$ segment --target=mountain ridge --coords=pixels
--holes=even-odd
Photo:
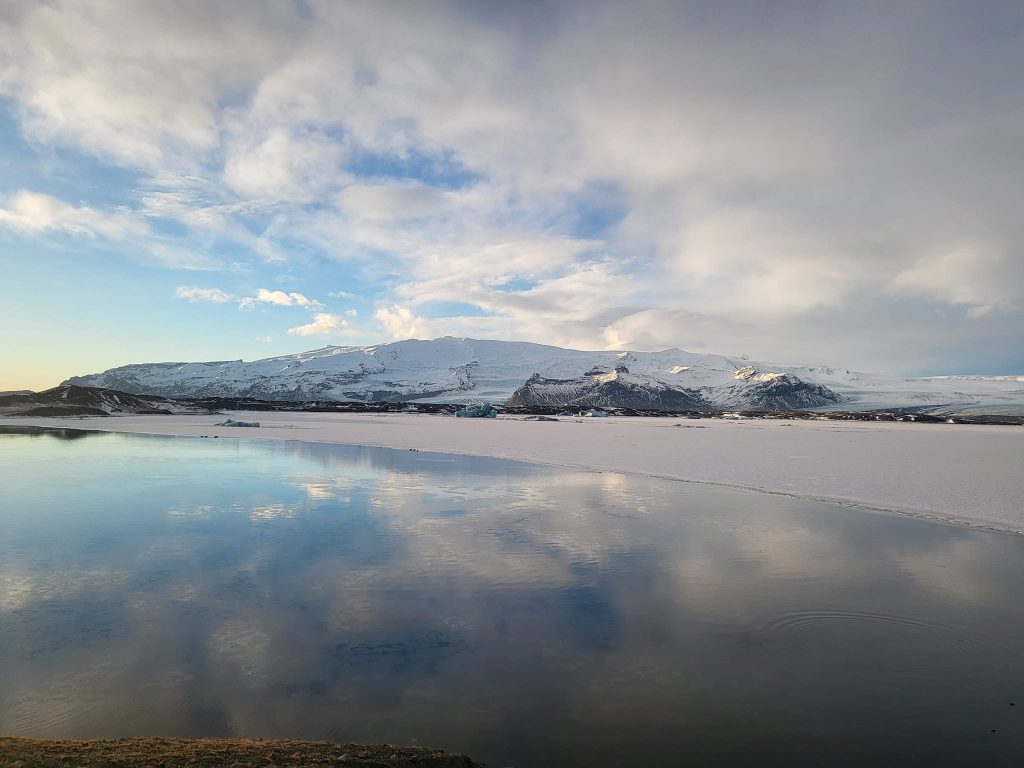
[[[950,412],[1024,412],[1024,376],[977,377],[957,376],[910,379],[888,378],[828,365],[782,365],[707,353],[690,353],[676,347],[654,352],[577,350],[527,342],[448,337],[429,340],[405,340],[374,345],[332,346],[251,361],[233,360],[131,364],[65,380],[64,385],[100,387],[134,394],[167,397],[247,397],[282,401],[391,402],[462,403],[486,400],[521,405],[578,405],[670,410],[692,408],[714,410],[867,410],[896,407],[944,410]]]

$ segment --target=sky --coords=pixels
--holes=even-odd
[[[582,349],[685,349],[787,363],[820,363],[896,375],[1024,373],[1024,5],[1018,2],[549,2],[241,0],[140,1],[6,0],[0,6],[0,390],[50,387],[69,377],[134,362],[251,359],[318,348],[447,335],[534,341]]]

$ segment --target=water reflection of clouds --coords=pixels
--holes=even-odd
[[[250,508],[249,515],[252,520],[270,520],[286,518],[295,518],[301,509],[300,505],[293,504],[275,503],[254,506]]]
[[[994,545],[1013,550],[1013,537],[1007,537],[1008,541],[1002,541],[1000,536],[993,541],[980,541],[969,533],[962,536],[951,536],[934,542],[931,546],[909,551],[897,549],[891,553],[893,560],[924,589],[970,603],[983,602],[994,599],[1007,599],[1020,588],[1009,574],[994,572],[991,566],[991,550]]]
[[[333,499],[337,499],[341,500],[345,498],[340,495],[338,489],[327,482],[307,481],[296,480],[292,482],[295,487],[305,492],[308,498],[313,501],[323,501]]]
[[[106,592],[125,585],[131,578],[130,572],[105,569],[93,569],[78,571],[50,571],[41,573],[24,569],[21,563],[9,561],[0,567],[0,611],[16,611],[36,603],[67,600],[82,592]]]
[[[223,511],[219,506],[209,505],[204,504],[189,508],[174,508],[168,511],[168,515],[173,518],[208,518]]]
[[[607,485],[619,493],[624,491],[621,480],[593,473],[572,471],[555,472],[539,470],[524,484],[520,477],[457,475],[392,474],[381,482],[369,503],[383,515],[390,529],[423,542],[403,562],[404,568],[427,571],[445,564],[457,564],[458,570],[479,584],[564,584],[572,578],[572,568],[581,564],[598,565],[607,560],[610,568],[618,554],[636,546],[635,534],[623,525],[609,524],[608,512],[621,502],[608,498]],[[459,514],[451,514],[454,505],[459,506]]]
[[[23,526],[17,550],[0,540],[0,625],[13,641],[0,658],[21,671],[0,683],[0,726],[20,722],[31,735],[119,735],[135,731],[210,735],[216,732],[400,741],[418,738],[488,756],[509,732],[547,734],[556,722],[579,751],[601,731],[670,733],[680,721],[699,722],[707,707],[729,708],[734,695],[765,703],[771,691],[765,671],[789,659],[786,642],[762,630],[772,613],[827,606],[842,600],[855,607],[879,602],[879,585],[886,584],[901,602],[949,593],[966,602],[990,597],[992,537],[776,497],[605,473],[543,468],[472,458],[432,462],[415,453],[335,446],[238,443],[232,485],[194,483],[209,457],[188,452],[147,479],[147,501],[127,517],[96,504],[88,532],[116,522],[117,536],[63,543],[65,558],[41,568],[37,550],[54,542],[50,531]],[[40,680],[86,681],[76,671],[115,658],[100,701],[83,687],[47,688]],[[131,469],[119,475],[110,445],[91,469],[112,485],[131,486]],[[142,687],[159,704],[146,714],[119,711],[127,693]],[[1006,583],[1020,582],[1016,540],[998,559]],[[811,685],[820,668],[794,671],[790,686]],[[91,640],[55,646],[42,641],[49,633]],[[123,456],[130,457],[136,439],[120,443]]]
[[[220,623],[210,630],[207,645],[211,660],[218,665],[235,667],[240,674],[256,683],[265,685],[267,676],[272,659],[270,654],[271,644],[271,634],[263,627],[261,617],[253,616],[243,617],[235,616]]]

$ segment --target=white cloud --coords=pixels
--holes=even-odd
[[[764,317],[801,314],[815,308],[840,306],[849,289],[861,282],[860,271],[849,255],[844,233],[826,232],[793,218],[784,211],[738,207],[719,209],[682,226],[674,268],[677,278],[690,294],[688,305],[697,311],[715,311]]]
[[[306,324],[289,328],[288,333],[300,336],[321,335],[337,335],[349,333],[352,329],[350,318],[343,315],[330,313],[317,313],[312,321]]]
[[[922,257],[893,278],[889,287],[894,292],[907,295],[915,295],[955,304],[967,306],[968,317],[978,318],[997,310],[1010,311],[1016,308],[1022,292],[1022,285],[1010,274],[1013,266],[1002,252],[994,246],[982,243],[965,245],[947,252]]]
[[[0,40],[7,52],[0,89],[17,100],[25,132],[36,140],[77,146],[134,167],[158,169],[172,163],[195,167],[196,159],[218,147],[220,118],[218,102],[224,93],[252,82],[288,52],[304,24],[284,7],[272,2],[227,2],[201,8],[192,3],[166,4],[66,1],[54,4],[31,4],[7,14],[0,29]]]
[[[375,312],[374,317],[384,328],[387,334],[395,339],[418,338],[428,338],[433,335],[429,324],[424,318],[415,316],[408,307],[395,304],[389,308],[382,307]]]
[[[260,204],[250,201],[233,200],[225,191],[209,180],[172,173],[160,173],[152,180],[139,199],[140,213],[148,219],[169,219],[185,226],[192,235],[203,241],[220,240],[234,243],[253,252],[268,262],[280,262],[286,260],[285,252],[271,239],[269,232],[253,233],[245,224],[245,220],[261,212]]]
[[[229,294],[218,288],[206,288],[190,286],[179,286],[174,293],[177,297],[186,299],[193,302],[204,301],[218,303],[224,303],[236,300],[235,296]]]
[[[244,296],[240,297],[217,288],[205,288],[189,286],[179,286],[174,293],[177,297],[187,299],[191,301],[205,301],[219,303],[226,303],[232,301],[238,302],[239,309],[246,310],[254,310],[259,303],[281,306],[295,306],[313,309],[322,307],[321,303],[297,292],[287,292],[262,288],[258,289],[255,296]]]
[[[128,209],[118,209],[111,212],[103,211],[87,206],[74,206],[52,196],[22,189],[10,197],[5,208],[0,208],[0,223],[20,233],[29,234],[50,231],[60,231],[75,235],[116,239],[146,233],[146,227]]]
[[[247,310],[254,309],[257,303],[262,303],[280,306],[298,306],[310,309],[319,308],[323,306],[320,302],[309,298],[299,292],[288,292],[259,288],[255,296],[239,298],[239,308]]]
[[[671,347],[681,347],[688,350],[735,354],[735,348],[738,344],[736,323],[731,324],[720,338],[708,339],[708,335],[721,327],[721,320],[678,309],[645,309],[635,312],[627,313],[615,318],[602,329],[606,349],[665,349]]]
[[[282,127],[276,126],[269,129],[265,135],[253,137],[246,135],[230,146],[224,169],[224,181],[228,188],[244,196],[264,200],[286,200],[293,204],[316,200],[325,192],[338,184],[341,165],[345,147],[326,135],[295,135]]]
[[[345,188],[338,196],[338,206],[348,216],[356,219],[374,221],[389,221],[416,219],[428,216],[442,214],[451,208],[455,196],[448,192],[420,184],[354,184]]]
[[[281,306],[309,306],[314,303],[302,294],[294,292],[288,293],[278,290],[273,291],[261,288],[257,290],[257,294],[254,300],[258,302],[275,304]]]
[[[943,45],[968,11],[901,6],[884,19],[853,5],[735,15],[713,4],[661,3],[557,3],[541,28],[516,4],[493,5],[469,15],[460,4],[307,3],[302,13],[276,2],[130,4],[62,0],[54,4],[25,3],[0,13],[0,93],[12,106],[24,136],[38,148],[71,147],[142,176],[120,208],[78,206],[23,190],[0,208],[0,223],[26,236],[57,232],[131,241],[155,260],[179,266],[222,264],[205,253],[242,253],[240,268],[257,270],[269,260],[283,272],[323,259],[342,263],[377,306],[376,321],[392,337],[459,330],[588,346],[703,342],[740,344],[762,358],[777,338],[799,336],[808,355],[841,354],[836,345],[888,347],[890,356],[940,335],[919,297],[967,311],[976,320],[1005,315],[1022,328],[1024,226],[1016,209],[1024,166],[1016,131],[1024,116],[1024,86],[1006,74],[1024,66],[1024,53],[1007,43],[1003,10],[974,20],[953,73]],[[238,303],[323,308],[300,293],[265,290]],[[906,334],[866,338],[863,308],[899,319]],[[434,317],[430,304],[471,303],[489,316]],[[154,233],[154,219],[178,221],[189,233],[180,243]],[[975,341],[998,350],[977,322]],[[384,158],[354,171],[358,158]]]
[[[181,270],[210,270],[221,269],[225,266],[220,260],[201,249],[181,245],[167,237],[158,235],[151,230],[141,214],[126,207],[104,210],[85,205],[76,206],[50,195],[22,189],[10,196],[5,207],[0,207],[0,225],[28,237],[57,233],[93,239],[102,238],[107,246],[133,260]]]

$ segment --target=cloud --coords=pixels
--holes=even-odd
[[[850,289],[862,281],[861,271],[852,260],[844,233],[825,230],[797,219],[790,212],[757,207],[734,206],[704,214],[681,226],[671,267],[675,280],[685,286],[689,295],[688,306],[697,311],[715,311],[763,317],[800,314],[816,308],[840,306]]]
[[[998,249],[988,244],[969,244],[944,253],[923,256],[893,278],[889,287],[894,293],[923,296],[934,300],[967,306],[968,317],[978,318],[995,311],[1011,311],[1016,308],[1024,287],[1012,273],[1013,268],[1024,273],[1024,266],[1018,261],[1015,265]]]
[[[252,310],[259,303],[270,304],[278,306],[298,306],[310,309],[320,308],[324,306],[318,301],[311,299],[300,293],[260,288],[255,296],[239,298],[239,309]]]
[[[386,333],[395,339],[418,338],[428,338],[433,334],[430,323],[422,317],[415,316],[408,307],[395,304],[389,308],[381,307],[374,313],[374,317],[383,327]]]
[[[30,234],[51,231],[64,232],[73,235],[117,239],[145,233],[146,227],[126,209],[119,209],[111,212],[98,210],[88,206],[74,206],[52,196],[22,189],[10,197],[5,208],[0,208],[0,223],[22,234]]]
[[[305,24],[274,2],[245,3],[234,0],[200,9],[196,4],[151,5],[133,2],[129,10],[117,3],[68,1],[53,5],[28,4],[5,11],[0,39],[5,53],[1,91],[16,99],[24,131],[36,141],[82,147],[119,163],[156,170],[171,164],[193,167],[206,153],[216,151],[219,141],[219,100],[225,92],[244,86],[265,72],[290,49]]]
[[[257,290],[257,294],[254,300],[258,302],[269,303],[281,306],[310,306],[318,303],[309,299],[300,293],[294,292],[288,293],[278,290],[273,291],[261,288]]]
[[[339,335],[349,333],[352,329],[351,316],[329,313],[317,313],[312,321],[306,324],[289,328],[288,333],[300,336],[321,335]]]
[[[666,329],[679,327],[681,319],[664,310],[646,309],[617,318],[602,329],[607,349],[617,350],[623,349],[666,348],[682,341],[677,338],[667,337]],[[700,321],[699,316],[691,315],[685,319],[690,327],[690,337],[686,340],[691,346],[694,341],[693,333],[695,324]]]
[[[272,201],[286,200],[292,203],[313,201],[336,185],[344,153],[344,146],[325,135],[294,134],[281,127],[272,127],[262,136],[243,135],[229,146],[224,171],[224,182],[229,189],[246,197]]]
[[[389,221],[416,219],[444,213],[450,209],[452,197],[451,193],[421,184],[396,183],[398,184],[353,184],[342,190],[337,199],[340,210],[350,217],[363,220],[382,221]]]
[[[116,252],[133,261],[148,263],[171,269],[207,271],[224,268],[221,260],[202,249],[184,246],[167,237],[156,234],[148,224],[144,215],[125,206],[107,210],[85,205],[73,205],[54,196],[22,189],[10,196],[5,207],[0,207],[0,224],[25,237],[39,238],[55,234],[103,241],[103,253]]]
[[[295,306],[311,309],[323,307],[321,303],[298,292],[287,292],[262,288],[258,289],[255,296],[238,296],[224,291],[218,288],[205,288],[189,286],[179,286],[175,292],[176,296],[193,302],[200,301],[205,301],[217,303],[238,302],[239,309],[248,310],[255,309],[257,304],[269,304],[279,306]]]
[[[788,345],[804,357],[916,368],[940,336],[954,350],[984,349],[993,366],[1006,357],[1007,334],[993,335],[993,324],[1024,328],[1024,225],[1017,210],[1024,162],[1017,135],[1024,113],[1024,84],[1008,75],[1024,66],[1024,51],[1005,36],[1016,17],[1004,7],[979,17],[967,8],[902,5],[884,18],[857,6],[780,7],[741,14],[703,3],[561,3],[549,8],[541,25],[517,11],[486,4],[470,14],[462,3],[320,3],[228,2],[140,5],[66,0],[50,4],[22,3],[0,12],[0,89],[26,142],[54,159],[74,150],[128,176],[115,205],[90,201],[74,204],[23,190],[0,208],[0,223],[28,238],[65,233],[128,241],[133,249],[169,264],[214,264],[252,272],[260,282],[310,273],[350,288],[375,307],[377,326],[390,336],[461,332],[588,346],[701,344],[764,358]],[[268,291],[237,299],[245,309],[263,304],[324,308],[300,293]],[[868,333],[864,307],[900,326],[897,333]],[[485,316],[433,313],[441,305],[477,307]],[[975,322],[968,332],[958,326],[965,310]],[[346,332],[372,334],[371,324]]]
[[[236,300],[236,297],[217,288],[207,288],[188,286],[179,286],[174,293],[177,297],[186,299],[193,302],[203,301],[217,303],[224,303]]]

